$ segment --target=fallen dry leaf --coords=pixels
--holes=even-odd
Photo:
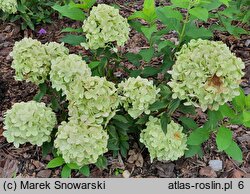
[[[2,173],[2,178],[13,178],[18,171],[18,161],[14,159],[10,159],[8,158],[5,163]]]
[[[199,173],[201,176],[205,176],[211,178],[216,178],[217,176],[217,175],[213,169],[211,167],[207,166],[208,167],[202,167],[199,172]]]
[[[37,175],[38,178],[49,178],[51,175],[52,171],[50,170],[42,170],[38,172]]]
[[[242,178],[245,174],[245,173],[239,170],[235,169],[233,170],[229,173],[228,179],[229,178]]]
[[[129,157],[127,161],[129,162],[127,163],[134,164],[138,167],[143,167],[143,165],[144,161],[141,153],[136,151],[134,148],[133,150],[129,150],[129,151],[128,153]]]

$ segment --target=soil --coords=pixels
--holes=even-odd
[[[59,39],[65,35],[59,31],[65,27],[74,27],[81,26],[81,23],[63,19],[59,20],[54,14],[52,24],[40,25],[36,27],[35,31],[28,30],[21,31],[18,23],[0,23],[0,177],[60,177],[61,167],[53,170],[46,169],[46,165],[52,158],[52,154],[45,157],[41,157],[41,148],[27,144],[23,145],[19,148],[15,148],[12,144],[8,143],[2,135],[3,129],[3,122],[4,112],[12,107],[12,105],[17,102],[32,100],[37,91],[37,87],[30,83],[18,81],[14,79],[15,72],[11,67],[12,58],[8,55],[12,50],[14,43],[26,36],[40,40],[42,43],[54,41],[59,42]],[[229,177],[233,178],[250,177],[250,130],[239,126],[231,126],[234,138],[243,150],[244,160],[241,164],[229,158],[223,153],[217,151],[214,137],[207,142],[203,144],[204,157],[200,158],[197,156],[190,158],[182,158],[174,162],[163,162],[155,161],[151,163],[147,149],[141,150],[136,143],[131,147],[127,158],[118,157],[114,158],[111,153],[106,154],[108,161],[108,168],[104,170],[100,170],[94,166],[91,166],[91,177],[165,177]],[[238,39],[228,34],[219,32],[214,34],[214,40],[220,40],[227,44],[234,53],[244,61],[246,66],[245,75],[241,84],[244,89],[246,94],[250,94],[250,36],[244,35]],[[107,1],[98,1],[99,3],[118,4],[121,8],[121,13],[126,17],[136,10],[141,10],[143,1],[105,0]],[[146,46],[145,37],[133,31],[126,47],[129,51],[137,51]],[[209,167],[209,161],[214,160],[222,161],[223,166],[220,171],[215,171]],[[70,49],[70,53],[86,53],[81,47],[74,47],[67,45]],[[198,122],[203,123],[205,118],[200,111]],[[39,35],[38,32],[42,27],[48,32],[44,35]],[[80,173],[73,172],[71,177],[84,177]],[[168,39],[175,38],[174,34],[169,34]],[[121,168],[121,171],[116,170]]]

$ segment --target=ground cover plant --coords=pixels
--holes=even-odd
[[[243,80],[248,76],[247,65],[225,43],[214,39],[216,33],[227,33],[236,40],[248,35],[249,14],[247,1],[215,0],[176,0],[155,2],[154,0],[145,0],[141,8],[124,17],[118,8],[125,6],[120,4],[108,4],[91,0],[56,2],[45,6],[51,6],[49,13],[56,11],[60,19],[66,18],[72,22],[76,22],[78,27],[68,26],[59,30],[64,34],[60,39],[61,43],[53,41],[45,42],[32,37],[24,37],[15,42],[10,54],[12,59],[11,66],[15,73],[14,77],[16,81],[31,83],[39,88],[31,99],[14,103],[3,115],[3,136],[8,143],[13,143],[16,148],[31,144],[42,151],[42,157],[50,156],[45,169],[60,169],[60,177],[70,177],[77,175],[91,176],[91,170],[95,168],[107,170],[110,165],[110,158],[120,160],[134,160],[138,167],[143,167],[142,161],[148,158],[149,165],[158,162],[166,164],[191,158],[195,161],[201,160],[206,153],[205,145],[208,143],[216,148],[217,158],[222,155],[240,169],[240,165],[249,166],[249,155],[235,139],[233,125],[248,133],[250,126],[250,97],[242,87]],[[12,16],[27,2],[3,1],[0,8]],[[145,45],[135,52],[127,47],[133,33],[142,37]],[[114,174],[126,176],[125,169],[118,166],[113,168]],[[200,176],[215,176],[204,173]],[[206,119],[198,121],[201,116]],[[209,172],[215,173],[211,167]],[[169,39],[169,34],[175,38]]]

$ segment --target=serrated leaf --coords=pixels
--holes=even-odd
[[[169,103],[168,110],[168,114],[171,115],[172,115],[179,106],[180,104],[180,100],[179,99],[175,99],[173,100]]]
[[[170,122],[171,120],[167,113],[165,113],[161,115],[161,119],[160,119],[162,131],[164,132],[165,135],[167,132],[167,126]]]
[[[183,20],[183,16],[182,15],[179,11],[175,10],[171,7],[167,6],[163,6],[165,7],[158,7],[156,12],[162,12],[160,13],[165,14],[165,17],[168,18],[173,18],[178,20],[181,21]]]
[[[128,123],[128,121],[125,116],[121,115],[116,115],[112,118],[115,120],[119,121],[123,123]]]
[[[187,9],[189,6],[190,0],[171,0],[171,2],[173,5],[173,6]]]
[[[217,128],[218,124],[218,123],[222,118],[223,120],[223,117],[221,113],[219,112],[221,111],[214,111],[208,110],[208,120],[205,125],[206,125],[206,126],[209,130],[213,130]]]
[[[46,84],[44,83],[40,84],[39,85],[39,93],[34,96],[33,100],[37,101],[35,102],[40,102],[45,95],[46,95],[47,91],[47,89],[48,89]]]
[[[71,32],[82,33],[83,31],[83,29],[81,28],[76,28],[66,27],[68,28],[64,28],[61,32],[63,33],[64,32]]]
[[[216,136],[216,141],[217,147],[220,151],[225,150],[230,146],[233,140],[232,139],[232,131],[227,128],[223,127],[220,127]]]
[[[233,141],[232,142],[230,145],[225,151],[228,156],[233,157],[231,158],[239,162],[242,162],[243,156],[242,152],[239,146]]]
[[[142,57],[142,59],[148,63],[150,62],[154,54],[154,48],[147,48],[149,49],[144,49],[139,52],[139,53]]]
[[[208,18],[208,10],[204,8],[199,7],[195,7],[189,10],[189,14],[197,18],[206,22]]]
[[[73,20],[82,21],[86,18],[85,17],[84,12],[80,9],[75,7],[71,7],[68,5],[61,6],[57,4],[55,4],[52,8],[60,13],[60,14]]]
[[[208,130],[204,128],[199,128],[195,130],[189,135],[187,142],[188,145],[199,145],[203,143],[208,140],[209,136],[209,130]]]
[[[160,69],[154,67],[148,66],[144,67],[144,68],[141,74],[142,76],[143,77],[147,77],[145,78],[152,76],[153,76],[159,73],[160,71]]]
[[[51,142],[44,142],[42,146],[42,157],[46,157],[48,154],[52,152],[53,147],[53,143]]]
[[[245,102],[246,108],[250,110],[250,95],[249,93],[246,97],[245,95]]]
[[[244,110],[245,102],[245,95],[243,89],[238,90],[240,91],[240,95],[235,97],[232,101],[232,103],[237,112],[240,112]]]
[[[179,107],[178,106],[178,111],[183,112],[181,113],[194,115],[196,114],[195,107],[191,105],[192,106],[186,106],[181,103]]]
[[[155,25],[151,25],[153,26],[147,27],[143,26],[141,29],[141,30],[147,39],[149,41],[150,41],[151,37],[154,32],[157,32],[157,26]]]
[[[140,66],[140,60],[142,59],[141,55],[132,53],[127,53],[125,56],[132,64],[138,67]]]
[[[55,168],[61,166],[65,163],[64,159],[62,157],[58,157],[53,159],[47,164],[47,168]]]
[[[80,171],[79,169],[80,173],[82,173],[84,176],[89,177],[90,173],[90,169],[88,165],[83,166],[81,169],[80,167]]]
[[[165,14],[162,10],[157,10],[157,13],[156,11],[158,19],[165,25],[166,25],[167,29],[172,30],[176,30],[174,31],[180,32],[181,26],[180,21],[178,19],[174,18],[170,18],[166,16],[166,12]]]
[[[79,169],[80,167],[75,163],[67,163],[67,165],[70,169],[75,170]]]
[[[154,111],[162,109],[167,107],[168,105],[168,103],[163,101],[156,101],[156,102],[151,105],[150,105],[149,109],[152,111]]]
[[[194,120],[190,118],[186,117],[180,117],[179,119],[182,123],[182,124],[186,126],[186,128],[190,129],[194,129],[193,130],[198,128],[198,126]]]
[[[99,157],[96,163],[94,164],[100,169],[105,169],[107,166],[108,162],[106,157],[104,156],[99,156]]]
[[[67,178],[71,177],[71,169],[66,165],[64,165],[61,172],[61,178]]]
[[[186,159],[188,157],[192,157],[196,155],[197,153],[199,157],[202,157],[203,156],[203,152],[201,146],[202,145],[188,145],[188,150],[185,151],[185,155]]]
[[[223,117],[234,118],[236,115],[234,111],[233,112],[233,108],[232,110],[226,102],[225,104],[219,107],[219,110],[223,116]]]
[[[145,124],[148,120],[149,116],[147,115],[145,115],[138,119],[137,123],[136,121],[136,124],[141,125]]]
[[[88,64],[88,65],[91,70],[94,69],[100,65],[100,61],[92,61],[92,62]]]
[[[86,41],[84,40],[86,40],[84,36],[75,35],[71,34],[68,34],[59,40],[61,41],[59,42],[63,42],[71,45],[74,46],[80,45],[82,43]]]

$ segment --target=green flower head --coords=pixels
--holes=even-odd
[[[228,101],[231,101],[234,97],[239,95],[239,85],[244,74],[242,70],[244,68],[244,64],[241,59],[235,56],[224,43],[220,42],[198,39],[200,40],[191,40],[189,44],[183,46],[181,50],[177,54],[177,59],[173,67],[172,71],[168,72],[172,75],[172,79],[168,84],[172,89],[173,93],[172,97],[187,101],[184,105],[193,105],[197,107],[201,107],[204,112],[208,108],[212,110],[218,110],[219,106],[222,105]]]
[[[83,30],[86,34],[86,43],[82,43],[82,46],[86,49],[94,49],[103,48],[109,43],[111,43],[116,42],[118,46],[124,46],[129,37],[129,33],[130,29],[128,24],[127,19],[123,18],[119,13],[119,10],[111,6],[104,4],[97,4],[99,5],[93,7],[90,13],[90,15],[84,22],[83,26]]]
[[[12,108],[5,113],[4,128],[7,130],[3,132],[4,137],[6,137],[8,142],[14,142],[15,147],[19,147],[19,144],[23,144],[27,142],[32,143],[30,144],[41,146],[45,142],[50,140],[50,135],[57,122],[55,113],[43,103],[39,103],[34,101],[27,102],[23,102],[14,104]]]
[[[73,118],[79,118],[82,122],[89,123],[104,124],[106,125],[111,118],[115,115],[117,107],[118,107],[119,103],[117,92],[115,85],[111,82],[107,81],[106,78],[95,76],[97,77],[90,77],[86,80],[82,82],[77,82],[80,83],[73,86],[66,95],[69,102],[69,115]]]
[[[59,91],[62,90],[64,94],[69,93],[69,90],[73,90],[75,86],[80,84],[78,83],[81,83],[81,80],[88,79],[91,75],[91,71],[90,69],[84,60],[79,56],[74,54],[69,54],[71,55],[63,55],[53,60],[52,61],[51,69],[50,74],[50,79],[52,83],[52,87]]]
[[[57,57],[61,57],[67,55],[65,56],[69,55],[69,49],[64,46],[64,43],[58,44],[60,43],[53,42],[49,42],[51,43],[46,43],[44,46],[46,50],[46,51],[50,58],[49,60],[51,61],[57,58]]]
[[[88,164],[96,163],[98,157],[108,151],[107,146],[108,140],[108,136],[107,132],[103,130],[102,126],[98,125],[88,125],[84,123],[72,120],[68,123],[64,122],[58,127],[58,131],[54,143],[56,149],[57,147],[59,155],[61,154],[66,163],[77,163],[80,167]]]
[[[121,102],[126,111],[128,111],[129,115],[135,119],[139,117],[142,113],[149,114],[150,114],[149,106],[158,100],[160,89],[158,89],[153,85],[153,81],[150,81],[146,79],[144,79],[140,77],[134,78],[131,77],[126,80],[122,82],[118,85],[118,92],[120,99]]]
[[[161,161],[165,161],[169,160],[173,161],[178,159],[179,158],[184,155],[185,150],[187,150],[187,139],[186,135],[182,132],[183,128],[183,127],[173,121],[170,122],[167,127],[167,133],[165,134],[162,129],[160,119],[151,116],[150,115],[149,120],[146,124],[147,127],[141,133],[140,137],[140,141],[147,147],[150,154],[151,160],[152,161],[156,158]]]
[[[17,0],[0,0],[0,10],[2,10],[4,12],[11,14],[13,14],[17,12]]]
[[[39,41],[31,39],[32,38],[25,38],[20,41],[15,43],[15,45],[11,54],[13,58],[12,66],[11,67],[15,69],[16,74],[15,79],[19,81],[24,80],[32,82],[38,85],[42,83],[46,80],[50,70],[50,63],[45,47]]]

